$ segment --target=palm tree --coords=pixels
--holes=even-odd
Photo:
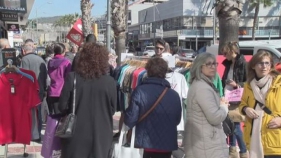
[[[242,12],[242,8],[243,4],[238,0],[216,0],[216,2],[215,7],[217,16],[219,20],[219,50],[224,46],[228,44],[229,42],[234,41],[239,41],[238,35],[239,29],[239,22],[240,16]],[[221,52],[219,51],[218,53],[220,54]]]
[[[126,46],[125,48],[126,42],[126,38],[127,22],[128,4],[128,0],[112,0],[111,3],[111,9],[112,17],[111,15],[112,26],[112,30],[113,28],[116,43],[115,48],[116,46],[116,54],[118,55],[117,64],[120,65],[121,61],[120,62],[121,53],[126,52]]]
[[[81,1],[80,5],[81,3],[82,20],[82,31],[85,38],[87,35],[92,33],[92,28],[91,26],[92,22],[91,11],[93,6],[94,6],[91,2],[91,0],[81,0]]]
[[[271,6],[273,4],[271,0],[251,0],[250,3],[251,3],[253,8],[255,8],[254,18],[253,22],[252,35],[252,40],[255,40],[255,32],[256,26],[258,22],[258,16],[260,8],[260,4],[263,3],[264,7]]]
[[[65,15],[59,19],[60,20],[55,21],[54,26],[58,26],[71,27],[81,16],[77,13],[73,13],[75,14],[69,14]]]

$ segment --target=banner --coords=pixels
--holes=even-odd
[[[26,13],[27,11],[27,0],[1,0],[0,3],[0,12],[11,12],[22,13]]]
[[[18,21],[18,14],[16,13],[3,13],[5,12],[1,13],[0,11],[0,20],[5,21],[19,22]]]
[[[83,34],[82,31],[82,23],[81,19],[78,19],[74,24],[72,28],[69,32],[66,37],[68,39],[72,42],[79,46],[81,45],[81,44],[84,40]]]

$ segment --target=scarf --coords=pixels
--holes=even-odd
[[[251,140],[250,147],[250,158],[263,158],[264,156],[262,143],[260,131],[261,131],[262,124],[262,120],[264,113],[264,112],[258,104],[255,109],[259,116],[257,119],[254,119],[253,123]],[[265,104],[265,98],[268,91],[272,83],[272,77],[269,75],[267,75],[259,80],[253,79],[250,83],[250,85],[253,91],[255,99],[260,102],[260,103]]]
[[[212,80],[213,79],[211,79],[203,74],[201,74],[201,78],[209,85],[210,85],[215,92],[219,95],[219,91],[218,90],[215,86]]]

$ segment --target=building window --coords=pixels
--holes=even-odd
[[[193,21],[192,17],[183,17],[183,24],[184,28],[192,28],[192,25]]]
[[[172,19],[165,19],[167,20],[163,20],[163,29],[164,31],[168,31],[174,29],[172,27],[173,23]]]
[[[155,32],[156,29],[163,29],[163,21],[158,21],[153,23],[152,24],[152,32]]]

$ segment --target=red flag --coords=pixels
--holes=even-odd
[[[78,19],[74,24],[72,28],[69,32],[66,37],[68,39],[72,42],[79,46],[80,46],[84,39],[82,31],[82,23],[81,19]]]

